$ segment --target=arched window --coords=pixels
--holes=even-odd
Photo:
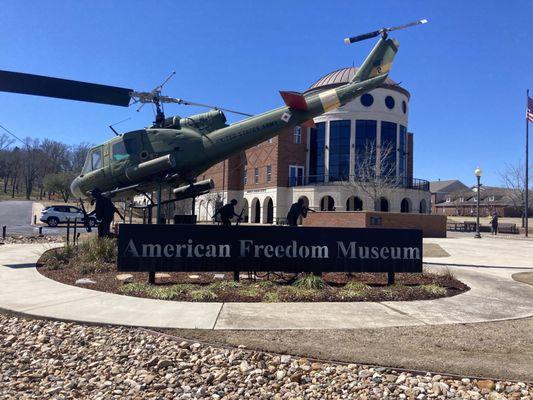
[[[362,211],[363,207],[363,203],[361,199],[356,196],[352,196],[347,199],[346,204],[346,211]]]
[[[260,223],[261,217],[261,208],[259,199],[255,198],[252,200],[251,215],[251,222],[254,223]]]
[[[419,208],[419,213],[423,214],[427,213],[427,206],[425,198],[420,201]]]
[[[249,221],[249,204],[247,199],[243,199],[242,207],[242,221],[240,222],[248,223]]]
[[[273,214],[273,203],[272,198],[268,197],[264,200],[263,205],[263,214],[264,212],[263,219],[263,223],[270,224],[272,224],[274,219]]]
[[[320,210],[323,211],[334,211],[335,209],[334,200],[331,196],[327,195],[322,198],[320,202]]]
[[[407,213],[411,212],[411,203],[409,199],[408,198],[404,198],[401,202],[401,212],[403,213]]]
[[[375,206],[375,211],[388,212],[389,212],[389,202],[386,197],[381,197],[376,201]]]

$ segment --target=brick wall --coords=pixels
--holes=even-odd
[[[279,154],[278,161],[278,177],[279,186],[288,187],[289,171],[289,165],[295,165],[304,167],[305,172],[306,161],[307,133],[307,128],[301,128],[301,143],[294,143],[294,135],[293,128],[283,133],[279,137],[279,145],[278,150]]]
[[[323,212],[309,213],[303,222],[303,226],[321,226],[373,228],[389,228],[422,229],[424,237],[446,237],[446,216],[442,215],[415,214],[405,213],[370,212],[363,211],[361,212]],[[371,222],[376,219],[380,219],[381,225],[372,225]]]

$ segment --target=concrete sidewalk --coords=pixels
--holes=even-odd
[[[470,291],[457,296],[435,300],[404,302],[302,303],[196,303],[153,300],[117,295],[62,284],[48,279],[37,272],[34,265],[42,252],[54,245],[5,245],[0,247],[0,308],[29,315],[57,319],[84,322],[166,328],[205,329],[343,329],[481,322],[533,316],[533,286],[513,281],[511,275],[517,272],[533,270],[533,245],[521,247],[522,242],[514,241],[506,244],[488,240],[471,242],[465,239],[432,239],[450,253],[452,257],[429,259],[425,261],[466,263],[477,264],[491,261],[497,268],[449,267],[457,277],[471,287]],[[503,262],[508,262],[513,268],[507,268]]]

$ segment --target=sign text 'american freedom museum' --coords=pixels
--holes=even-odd
[[[422,272],[422,230],[408,229],[340,228],[322,227],[233,226],[197,225],[147,225],[125,224],[120,226],[118,253],[118,270],[123,271],[138,272],[161,271],[193,271],[197,272],[248,271],[323,272]]]

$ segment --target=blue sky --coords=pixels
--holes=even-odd
[[[499,185],[499,173],[506,164],[524,160],[525,90],[533,87],[533,19],[533,2],[526,0],[502,1],[365,1],[203,1],[22,1],[3,1],[0,16],[0,69],[47,75],[145,90],[155,88],[173,69],[178,73],[164,90],[168,95],[254,113],[258,113],[282,105],[278,90],[304,90],[319,77],[337,68],[360,64],[373,44],[372,40],[348,47],[342,43],[344,37],[428,17],[430,24],[394,33],[402,45],[390,76],[411,92],[409,130],[415,133],[415,177],[429,180],[458,178],[468,185],[475,182],[473,171],[479,165],[484,171],[485,184]],[[46,137],[73,144],[83,141],[97,143],[113,136],[107,125],[131,117],[128,121],[116,127],[122,132],[147,125],[154,117],[148,105],[139,114],[133,109],[4,93],[0,93],[0,123],[19,136]],[[167,115],[189,115],[204,110],[174,105],[166,108]]]

